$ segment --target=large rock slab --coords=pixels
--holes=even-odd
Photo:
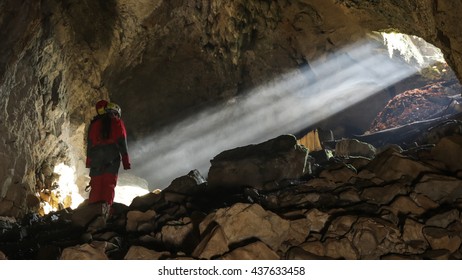
[[[211,160],[211,166],[208,175],[208,184],[212,187],[231,188],[245,186],[250,186],[260,190],[264,189],[265,183],[287,179],[292,179],[301,177],[305,172],[306,163],[308,152],[305,148],[297,144],[296,138],[292,135],[283,135],[276,138],[259,144],[242,147],[222,152]]]
[[[373,145],[360,141],[356,139],[343,139],[336,143],[335,151],[335,155],[341,157],[358,157],[373,158],[376,153],[376,149]]]
[[[415,192],[426,196],[432,200],[438,203],[453,203],[458,200],[462,198],[462,180],[452,177],[436,174],[428,174],[423,176],[421,180],[416,184],[415,188]]]
[[[189,195],[194,195],[203,188],[199,187],[206,182],[205,178],[202,176],[198,170],[192,170],[186,175],[176,178],[172,182],[167,188],[163,190],[163,193],[170,192]]]
[[[447,250],[452,253],[453,253],[459,249],[462,243],[462,239],[460,233],[451,231],[449,230],[436,227],[425,227],[423,230],[423,234],[430,245],[432,249],[436,250],[443,249]]]
[[[425,172],[430,172],[435,171],[433,168],[411,158],[400,153],[396,152],[392,150],[387,150],[378,155],[366,168],[370,170],[376,174],[376,176],[386,181],[392,181],[402,179],[402,178],[411,181],[416,178],[421,174]]]
[[[210,234],[204,237],[193,254],[198,257],[208,258],[209,257],[222,254],[228,251],[229,246],[246,240],[257,239],[263,242],[276,252],[283,242],[288,238],[288,234],[290,227],[290,222],[281,218],[272,212],[264,210],[259,204],[251,204],[237,203],[231,207],[219,209],[214,213],[208,215],[202,222],[199,227],[202,235],[209,228],[214,225],[213,229]],[[212,242],[218,245],[211,246]]]

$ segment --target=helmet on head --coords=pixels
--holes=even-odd
[[[111,102],[109,103],[108,103],[106,107],[106,111],[109,112],[117,113],[119,116],[120,118],[121,114],[121,109],[119,105],[115,103]]]
[[[102,114],[106,113],[106,106],[107,106],[109,102],[105,100],[101,100],[99,101],[95,104],[95,108],[97,112],[98,115],[104,115]]]

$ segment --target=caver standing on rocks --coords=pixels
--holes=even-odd
[[[121,118],[121,108],[116,104],[105,100],[101,100],[96,103],[97,114],[92,120],[89,127],[87,138],[87,152],[86,167],[90,169],[90,186],[91,188],[88,201],[91,203],[100,202],[106,202],[109,206],[113,203],[119,168],[122,160],[123,168],[126,170],[131,168],[127,147],[127,138],[125,125]]]

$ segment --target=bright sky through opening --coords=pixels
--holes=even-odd
[[[235,103],[219,106],[202,112],[138,142],[130,144],[134,167],[131,172],[147,180],[150,184],[150,189],[167,187],[173,179],[186,174],[193,169],[198,169],[206,178],[211,159],[224,150],[265,141],[283,134],[297,132],[351,106],[415,73],[419,70],[397,60],[390,59],[386,51],[382,51],[372,42],[363,42],[335,52],[324,59],[309,64],[309,69],[296,70],[257,88],[248,94],[238,98]]]

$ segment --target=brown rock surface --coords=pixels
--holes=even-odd
[[[64,249],[61,255],[60,259],[63,260],[108,260],[107,254],[106,256],[105,251],[107,244],[104,242],[94,242],[90,244],[84,244]]]

